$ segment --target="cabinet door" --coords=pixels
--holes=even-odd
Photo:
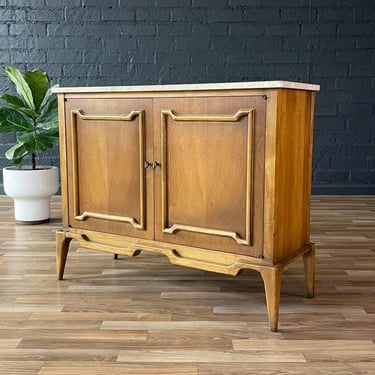
[[[263,199],[265,119],[266,99],[259,95],[255,96],[166,98],[154,101],[155,130],[155,154],[160,161],[160,168],[155,171],[155,217],[156,221],[155,238],[162,241],[261,257],[263,241]]]
[[[89,99],[73,98],[66,99],[65,106],[67,149],[67,174],[69,223],[71,227],[132,236],[143,238],[153,238],[153,209],[146,209],[152,207],[153,193],[152,173],[147,174],[144,166],[145,160],[153,160],[153,135],[152,120],[148,125],[149,117],[152,113],[152,101],[147,99],[107,98],[94,97]]]

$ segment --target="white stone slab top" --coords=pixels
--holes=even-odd
[[[286,81],[258,81],[256,82],[239,82],[217,83],[182,84],[149,85],[120,86],[82,87],[62,87],[56,86],[52,88],[52,92],[57,93],[89,93],[130,92],[156,92],[179,91],[197,91],[216,90],[269,89],[280,89],[278,88],[314,91],[320,91],[320,86],[319,85],[307,83]]]

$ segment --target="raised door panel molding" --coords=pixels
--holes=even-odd
[[[184,231],[232,238],[237,244],[252,246],[253,205],[254,135],[254,128],[255,108],[244,108],[230,115],[224,114],[179,114],[173,109],[165,109],[161,111],[162,184],[162,232],[168,234],[174,234]],[[192,171],[182,171],[176,170],[175,165],[180,169],[195,168],[197,164],[192,161],[191,164],[178,162],[174,163],[171,159],[180,157],[176,147],[171,150],[171,144],[178,136],[178,132],[171,135],[170,126],[175,126],[177,122],[186,127],[190,127],[192,137],[223,137],[233,131],[228,127],[224,132],[220,132],[219,127],[229,123],[234,126],[245,126],[246,138],[242,152],[243,162],[247,165],[243,168],[239,167],[233,174],[245,172],[244,187],[241,195],[245,200],[243,215],[234,225],[241,225],[241,230],[230,229],[224,228],[229,226],[229,222],[217,223],[220,215],[221,198],[228,199],[238,199],[238,197],[225,197],[210,190],[215,182],[222,183],[224,177],[212,174],[209,182],[209,167],[213,162],[217,165],[218,160],[212,160],[220,155],[205,155],[199,158],[200,165],[206,163],[198,173],[201,180],[199,188],[189,192],[188,181],[186,181],[186,192],[183,191],[184,185],[171,181],[180,178],[187,178],[184,173],[188,174]],[[185,199],[184,194],[189,197],[190,202],[196,193],[197,200],[201,199],[200,209],[201,219],[206,216],[207,225],[196,225],[201,220],[185,215],[184,219],[188,221],[192,220],[195,225],[188,222],[181,222],[184,215],[176,211],[184,209],[184,203],[180,202],[182,206],[175,208],[180,203],[175,200],[181,198]],[[171,192],[179,189],[181,195],[170,198]],[[198,147],[194,152],[195,156],[206,152]],[[235,181],[242,181],[242,176],[231,175]],[[210,140],[220,146],[221,139]],[[211,209],[216,219],[209,218]],[[191,122],[197,124],[194,131],[191,126]],[[224,173],[232,167],[227,165],[224,169]],[[186,158],[190,157],[187,145]],[[218,226],[211,225],[210,221],[216,222]],[[239,123],[245,117],[246,123]],[[169,189],[170,182],[174,186]],[[206,134],[210,132],[212,127],[212,134]],[[223,227],[219,227],[220,223]]]
[[[141,230],[145,229],[145,170],[143,166],[145,161],[144,129],[145,125],[144,122],[145,114],[145,110],[134,110],[126,115],[98,114],[86,114],[82,109],[75,109],[71,111],[72,158],[73,193],[73,215],[75,220],[81,221],[85,221],[91,218],[115,222],[128,223],[137,229]],[[77,136],[79,124],[83,126],[96,126],[100,123],[109,127],[115,122],[124,123],[133,122],[138,129],[138,153],[139,163],[138,174],[139,178],[138,207],[138,217],[136,218],[131,216],[111,214],[87,210],[82,210],[80,202],[82,193],[80,189],[80,173],[79,160],[80,148]],[[105,180],[106,176],[96,176]],[[85,154],[81,157],[85,160]],[[108,181],[107,185],[111,184]]]

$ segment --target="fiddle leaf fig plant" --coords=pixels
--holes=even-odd
[[[0,109],[0,133],[15,133],[16,137],[16,143],[6,151],[5,155],[8,160],[12,161],[13,165],[20,165],[25,157],[30,155],[31,159],[32,169],[36,169],[36,155],[44,152],[51,148],[58,143],[59,136],[58,127],[58,120],[57,99],[55,94],[51,93],[50,81],[47,73],[39,69],[22,73],[15,67],[7,66],[4,70],[10,80],[14,83],[18,95],[1,94],[0,98],[6,103]]]

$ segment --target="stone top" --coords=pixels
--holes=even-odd
[[[320,86],[315,84],[286,81],[258,81],[256,82],[239,82],[217,83],[182,84],[149,85],[121,86],[84,87],[61,87],[57,86],[53,87],[52,92],[57,93],[104,93],[115,92],[119,93],[124,92],[155,92],[188,91],[224,90],[249,89],[280,89],[278,88],[314,91],[320,91]]]

